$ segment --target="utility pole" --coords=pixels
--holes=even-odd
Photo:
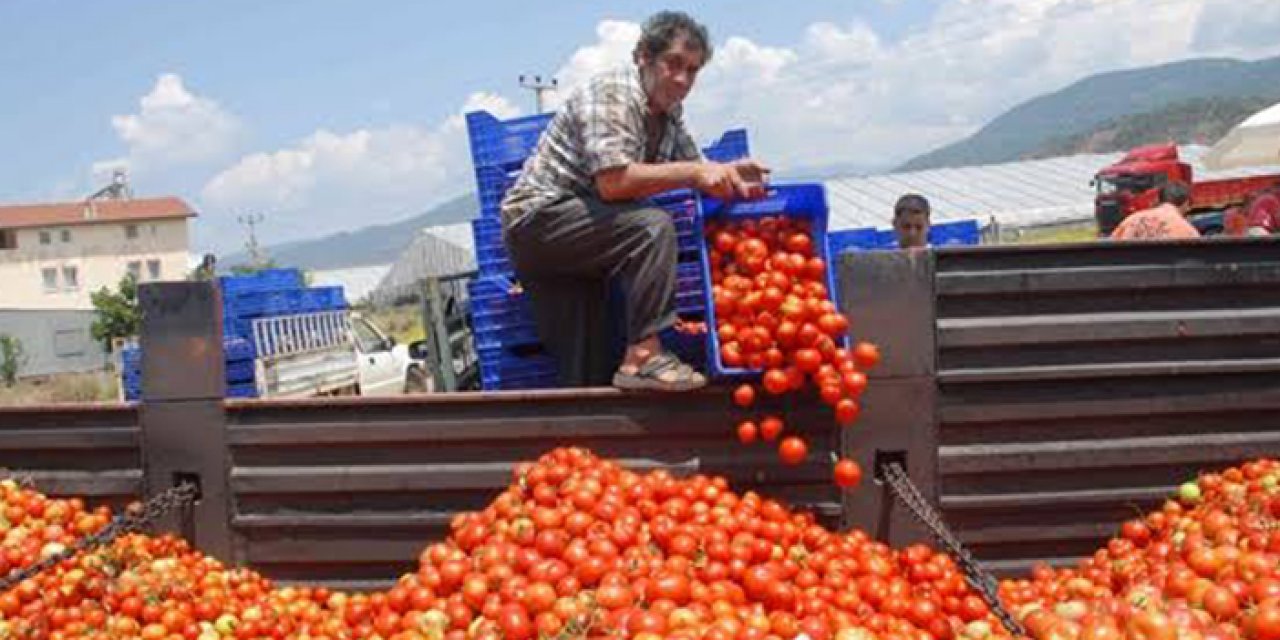
[[[533,91],[535,95],[535,113],[543,113],[543,97],[545,92],[550,91],[555,91],[558,87],[558,81],[553,77],[544,83],[542,76],[538,75],[528,76],[521,74],[519,78],[520,87]]]
[[[260,213],[252,213],[254,214],[241,215],[236,218],[243,225],[247,227],[248,233],[248,238],[246,243],[246,247],[253,265],[255,267],[261,268],[265,263],[262,259],[256,235],[256,226],[262,223],[265,219],[264,215]]]

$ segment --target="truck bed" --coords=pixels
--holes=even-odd
[[[634,468],[725,475],[737,491],[754,490],[815,511],[828,527],[859,527],[897,545],[926,536],[871,478],[876,462],[898,459],[980,559],[1004,575],[1022,573],[1035,561],[1067,564],[1094,549],[1135,512],[1156,506],[1177,484],[1203,470],[1280,452],[1280,243],[1270,239],[957,248],[922,254],[866,251],[841,258],[842,303],[853,316],[855,334],[879,342],[886,359],[872,376],[858,425],[836,428],[828,410],[810,396],[787,400],[789,423],[809,437],[812,451],[803,466],[782,467],[770,447],[739,445],[732,427],[746,413],[729,405],[727,386],[663,398],[604,389],[442,394],[385,399],[347,398],[217,401],[173,396],[155,406],[120,404],[0,408],[0,466],[29,472],[44,491],[118,503],[170,485],[174,466],[219,470],[200,477],[204,497],[190,515],[197,545],[234,562],[251,564],[277,579],[360,588],[383,586],[413,567],[418,550],[445,534],[452,513],[483,507],[510,481],[511,466],[560,445],[582,445]],[[830,483],[831,453],[857,458],[869,472],[861,487],[843,494]]]

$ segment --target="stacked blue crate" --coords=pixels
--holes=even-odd
[[[481,387],[486,390],[543,388],[557,386],[558,373],[554,361],[541,351],[527,296],[516,287],[512,279],[507,275],[490,273],[477,276],[469,285],[469,299],[473,336],[480,366]]]
[[[929,243],[934,246],[966,246],[977,245],[981,243],[981,228],[977,220],[971,219],[932,225],[929,232]]]
[[[224,335],[252,339],[252,321],[258,318],[347,309],[347,304],[343,288],[339,286],[307,287],[301,272],[295,269],[275,269],[242,276],[226,276],[219,279],[223,302],[223,321]]]
[[[485,112],[473,112],[466,116],[481,216],[471,224],[479,274],[471,286],[473,333],[481,367],[482,387],[487,390],[556,386],[555,363],[543,353],[538,353],[538,335],[523,293],[512,293],[513,268],[501,236],[500,203],[507,190],[513,185],[526,159],[532,153],[552,115],[545,114],[502,121]],[[701,273],[700,201],[695,193],[686,190],[655,196],[652,203],[670,212],[677,231],[680,251],[676,312],[683,318],[699,322],[705,314],[704,285]],[[749,151],[746,129],[729,130],[702,152],[707,159],[724,162],[746,157]],[[668,346],[698,361],[704,352],[703,337],[669,331],[662,336]]]
[[[864,251],[884,248],[882,244],[882,237],[879,231],[873,227],[844,230],[829,232],[827,242],[829,254],[834,258],[847,251]]]
[[[247,340],[239,337],[225,337],[224,342],[226,397],[257,397],[254,345]],[[141,351],[137,345],[124,348],[121,352],[121,378],[125,399],[131,401],[138,401],[141,397],[142,369]]]

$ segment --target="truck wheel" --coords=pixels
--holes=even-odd
[[[429,378],[423,370],[417,367],[410,367],[407,372],[404,388],[405,394],[424,393],[428,393],[431,389],[431,384]]]

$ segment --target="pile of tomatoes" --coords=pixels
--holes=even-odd
[[[679,479],[661,471],[639,474],[578,448],[560,448],[515,469],[512,483],[483,511],[457,515],[447,540],[425,547],[416,568],[385,592],[348,594],[310,587],[279,587],[249,569],[228,567],[171,536],[128,535],[58,565],[0,594],[0,638],[195,640],[294,638],[301,640],[514,640],[591,638],[769,640],[979,640],[1008,637],[949,557],[920,544],[896,551],[861,532],[831,533],[806,514],[754,493],[735,494],[722,478],[701,476]],[[1162,509],[1123,524],[1119,535],[1074,569],[1037,568],[1029,578],[1002,582],[1001,597],[1036,640],[1279,640],[1280,623],[1280,464],[1262,459],[1188,482]],[[111,514],[106,508],[88,510],[80,500],[53,499],[8,480],[0,482],[0,569],[26,567],[105,527]]]
[[[1017,613],[1032,637],[1048,640],[1280,640],[1280,465],[1271,460],[1257,460],[1217,473],[1207,473],[1181,486],[1175,499],[1168,500],[1161,509],[1124,523],[1118,535],[1077,568],[1061,570],[1038,567],[1030,579],[1006,582],[1002,587],[1002,597]]]
[[[350,594],[305,587],[279,587],[250,570],[227,567],[170,536],[129,535],[59,565],[0,595],[0,638],[202,640],[262,638],[423,640],[636,638],[640,639],[789,640],[803,634],[814,640],[947,640],[967,623],[991,625],[986,605],[968,588],[951,559],[920,545],[896,551],[858,531],[838,535],[817,525],[812,517],[754,493],[734,494],[723,478],[701,476],[679,479],[660,471],[640,475],[581,449],[561,448],[515,470],[513,482],[485,510],[456,516],[448,539],[424,548],[417,567],[384,593]],[[2,547],[5,569],[27,566],[107,523],[108,510],[86,511],[80,501],[52,499],[7,481],[0,486],[6,506]]]
[[[709,220],[706,225],[707,249],[712,285],[714,326],[719,345],[719,360],[726,367],[761,371],[760,387],[769,395],[793,393],[812,383],[822,401],[833,408],[836,422],[846,427],[855,423],[860,411],[858,400],[868,383],[865,372],[881,360],[877,347],[861,341],[850,350],[841,345],[849,330],[849,322],[832,301],[828,285],[828,266],[815,244],[809,220],[784,216],[767,216],[735,220]],[[737,437],[745,444],[778,441],[778,455],[785,464],[798,465],[808,457],[808,444],[795,434],[780,438],[785,428],[780,416],[767,416],[757,420],[745,420],[737,425]],[[861,470],[855,461],[838,459],[833,470],[834,481],[841,487],[852,487],[861,480]],[[744,383],[733,392],[734,403],[748,409],[756,403],[757,387]]]

